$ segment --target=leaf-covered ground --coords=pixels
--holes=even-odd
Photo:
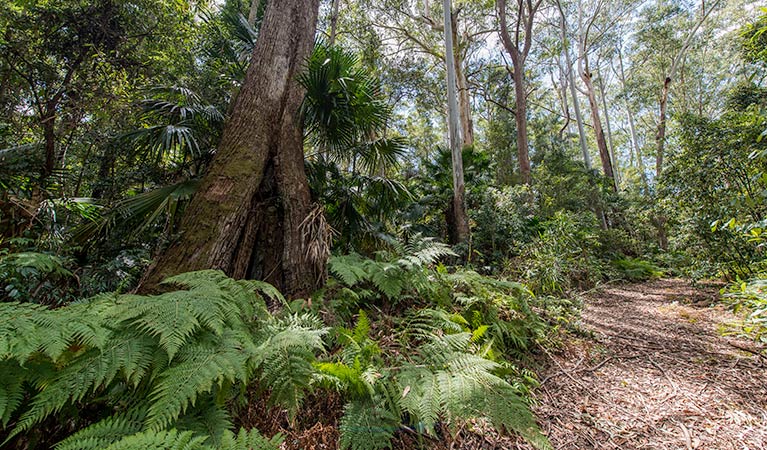
[[[749,341],[721,334],[737,318],[721,306],[712,304],[719,292],[716,287],[694,288],[684,280],[659,280],[641,284],[613,286],[587,296],[582,327],[594,337],[569,340],[562,352],[551,356],[541,376],[543,382],[538,394],[540,404],[536,409],[541,425],[556,449],[767,449],[767,358],[757,355],[760,349]],[[496,448],[516,448],[508,444]]]

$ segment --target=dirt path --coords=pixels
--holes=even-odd
[[[540,404],[536,410],[543,428],[556,449],[726,449],[744,450],[767,449],[767,359],[743,350],[755,347],[747,341],[721,336],[720,329],[735,318],[721,306],[708,306],[716,296],[716,289],[695,289],[683,280],[661,280],[640,284],[610,287],[589,296],[583,317],[583,328],[593,334],[593,338],[573,339],[560,354],[552,355],[550,366],[541,375]]]

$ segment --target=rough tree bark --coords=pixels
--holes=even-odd
[[[456,87],[456,66],[454,54],[454,28],[451,24],[453,19],[451,0],[443,0],[444,12],[444,22],[445,54],[447,74],[448,119],[453,175],[453,198],[450,210],[451,218],[450,228],[452,241],[458,243],[467,241],[470,233],[467,214],[465,206],[465,190],[462,153],[461,128],[459,117]]]
[[[219,269],[236,278],[255,277],[271,282],[291,297],[304,296],[317,286],[325,271],[325,258],[309,251],[306,220],[312,209],[310,194],[305,172],[301,121],[298,112],[304,94],[295,79],[312,49],[320,0],[282,0],[269,2],[247,74],[227,123],[216,155],[196,194],[188,206],[180,226],[180,237],[159,256],[142,281],[142,290],[151,290],[167,276],[194,270]]]

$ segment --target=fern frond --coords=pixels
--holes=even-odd
[[[354,397],[358,397],[372,396],[374,392],[374,383],[376,379],[375,375],[371,373],[364,373],[359,365],[351,366],[341,363],[318,363],[314,365],[318,372],[315,377],[320,383],[324,382],[334,387],[340,391],[345,391]]]
[[[400,407],[410,415],[418,429],[434,435],[434,425],[442,419],[449,425],[456,425],[455,421],[478,417],[488,418],[497,429],[517,432],[540,449],[550,448],[545,436],[541,433],[530,410],[514,387],[493,373],[500,369],[499,364],[472,353],[474,349],[471,332],[447,335],[432,335],[429,340],[418,348],[418,365],[405,364],[396,381],[402,394],[399,400]]]
[[[223,313],[225,297],[223,293],[214,286],[207,285],[203,287],[196,287],[188,291],[179,291],[167,293],[160,296],[124,296],[117,314],[117,320],[129,322],[131,326],[158,338],[160,346],[166,351],[169,360],[173,359],[176,354],[192,335],[204,327],[218,334],[223,331],[226,317]]]
[[[111,296],[99,296],[90,301],[76,304],[56,310],[50,310],[41,305],[10,303],[0,303],[0,359],[13,357],[20,361],[26,361],[33,353],[42,352],[56,362],[72,344],[95,346],[102,345],[107,339],[111,331],[104,326],[105,318],[102,313],[109,308],[113,300]]]
[[[215,399],[210,396],[199,402],[195,407],[180,418],[173,426],[182,431],[190,431],[197,435],[207,437],[207,443],[213,446],[217,447],[221,444],[224,434],[228,431],[233,428],[233,426],[229,412]]]
[[[410,237],[409,241],[402,250],[405,254],[398,262],[405,267],[409,269],[418,268],[430,265],[438,261],[440,258],[448,256],[458,256],[451,250],[449,246],[434,239],[435,238],[425,237],[418,233]]]
[[[241,429],[237,435],[227,430],[223,436],[218,450],[279,450],[284,439],[279,434],[269,439],[261,435],[257,429],[253,429],[249,431]]]
[[[331,257],[328,262],[329,269],[334,275],[339,277],[343,283],[350,287],[352,287],[361,281],[367,279],[367,273],[363,266],[363,265],[366,260],[356,253],[353,253],[348,255]]]
[[[14,360],[0,361],[0,422],[4,429],[10,420],[12,414],[20,405],[24,397],[24,389],[23,384],[27,378],[26,370],[18,365]]]
[[[116,442],[129,436],[138,433],[142,430],[146,412],[145,408],[136,408],[124,414],[115,415],[94,424],[74,434],[57,444],[55,450],[101,450]]]
[[[359,310],[357,323],[354,328],[352,333],[352,337],[355,342],[361,342],[367,338],[370,331],[370,321],[367,315],[363,310]]]
[[[393,263],[368,261],[365,266],[369,279],[377,289],[391,299],[395,299],[399,297],[405,286],[406,278],[401,267]]]
[[[208,450],[212,450],[210,446],[204,445],[205,437],[195,437],[192,432],[180,432],[176,430],[169,430],[167,431],[148,431],[132,435],[108,446],[105,450]]]
[[[387,448],[391,448],[391,441],[395,431],[399,428],[400,422],[398,417],[390,411],[377,405],[370,401],[352,401],[344,407],[344,415],[341,419],[339,428],[341,433],[339,445],[342,450],[375,450]]]
[[[291,315],[286,319],[272,324],[263,331],[269,336],[258,348],[258,355],[256,359],[256,366],[261,370],[261,380],[263,385],[271,389],[271,401],[287,408],[291,417],[295,415],[310,383],[314,370],[315,351],[324,349],[323,337],[328,331],[316,317],[311,315]]]
[[[109,344],[100,350],[90,349],[81,354],[49,380],[44,380],[39,393],[35,396],[28,409],[20,418],[11,434],[12,437],[59,411],[68,403],[81,401],[88,394],[112,382],[119,374],[124,373],[127,379],[140,379],[154,357],[154,344],[147,336],[123,334],[109,340]]]
[[[406,331],[417,337],[423,337],[428,338],[434,335],[446,333],[453,334],[464,332],[469,326],[468,320],[457,314],[452,314],[440,309],[424,308],[412,314],[407,324]]]
[[[164,371],[150,395],[151,404],[149,408],[146,424],[148,428],[158,430],[166,427],[181,414],[186,411],[187,407],[194,404],[199,394],[211,391],[215,385],[220,385],[225,381],[233,382],[247,379],[247,361],[255,354],[254,346],[248,344],[249,337],[242,333],[227,331],[221,336],[210,334],[187,346],[179,353],[179,362]]]

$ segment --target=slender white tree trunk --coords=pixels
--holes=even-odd
[[[332,5],[331,11],[330,29],[329,42],[331,46],[335,44],[337,33],[337,26],[339,11],[340,0],[333,0]]]
[[[605,89],[603,79],[600,75],[598,79],[601,95],[607,133],[606,134],[608,146],[608,150],[613,167],[614,172],[616,189],[618,189],[620,184],[620,173],[618,160],[613,143],[611,127]]]
[[[585,165],[588,170],[592,170],[592,164],[585,133],[584,125],[575,84],[576,82],[573,71],[573,64],[570,55],[570,47],[568,43],[567,32],[567,24],[561,4],[557,2],[560,12],[560,28],[562,40],[565,44],[564,53],[565,51],[566,75],[570,92],[573,102],[573,109],[575,114],[579,137],[579,141]]]
[[[444,31],[447,80],[448,114],[448,129],[452,160],[453,182],[452,226],[453,230],[453,239],[457,242],[464,242],[468,240],[469,234],[468,218],[465,207],[465,190],[462,155],[461,126],[459,116],[456,87],[456,78],[454,48],[452,26],[452,9],[451,0],[443,0],[444,16]]]

